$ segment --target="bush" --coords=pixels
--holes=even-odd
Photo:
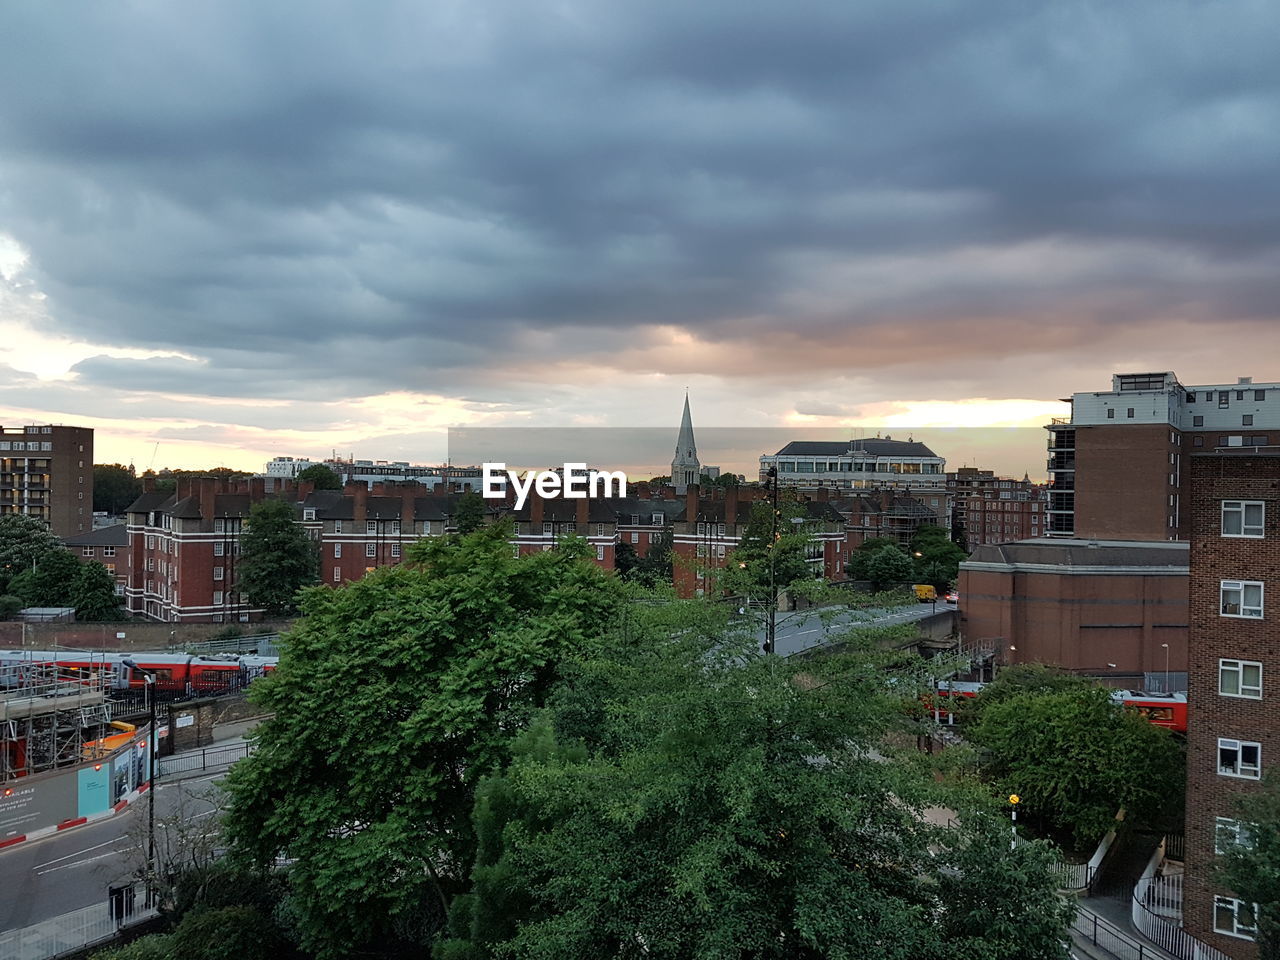
[[[172,933],[172,955],[181,960],[276,960],[291,953],[291,948],[270,918],[253,907],[232,906],[188,914]]]
[[[156,934],[143,937],[128,944],[95,952],[90,960],[178,960],[179,955],[173,951],[172,939],[170,935]]]

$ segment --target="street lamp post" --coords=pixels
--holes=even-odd
[[[150,884],[155,874],[155,848],[156,762],[158,747],[157,737],[155,671],[142,668],[131,659],[125,659],[121,662],[132,671],[138,671],[145,676],[149,717],[148,752],[148,853],[147,857],[148,883]]]
[[[1164,692],[1168,694],[1172,693],[1170,683],[1169,656],[1169,643],[1164,643],[1160,646],[1164,647],[1166,664],[1165,665],[1165,683]]]
[[[1011,850],[1016,850],[1017,842],[1016,825],[1017,819],[1016,814],[1017,810],[1017,806],[1020,802],[1020,798],[1018,794],[1009,795],[1009,800],[1011,807]]]

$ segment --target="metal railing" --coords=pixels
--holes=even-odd
[[[1072,931],[1116,960],[1167,960],[1166,955],[1151,945],[1143,944],[1132,936],[1084,907],[1079,907],[1071,926]]]
[[[1158,913],[1156,909],[1167,909],[1171,904],[1166,902],[1169,898],[1159,893],[1158,877],[1143,876],[1135,887],[1131,907],[1131,919],[1134,927],[1150,940],[1180,960],[1231,960],[1227,955],[1203,943],[1166,917]],[[1181,909],[1181,898],[1179,889],[1177,902],[1179,913]]]
[[[91,905],[30,926],[0,933],[0,960],[46,960],[113,940],[122,930],[156,916],[158,911],[148,894],[146,884],[140,882],[114,889],[105,902]]]
[[[252,740],[240,743],[205,748],[158,759],[157,778],[162,779],[184,773],[218,771],[226,768],[235,762],[246,757],[256,749],[256,744]]]

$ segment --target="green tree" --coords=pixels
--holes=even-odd
[[[1023,697],[1047,693],[1074,692],[1093,687],[1094,683],[1090,679],[1069,672],[1059,667],[1040,663],[1027,663],[1003,667],[999,669],[993,681],[985,685],[969,703],[968,708],[971,717],[978,718],[986,707]]]
[[[93,469],[93,510],[116,515],[123,513],[142,492],[142,482],[136,475],[132,466],[126,466],[118,464],[94,464]]]
[[[867,563],[880,551],[890,547],[901,549],[896,539],[885,537],[866,538],[850,555],[847,569],[851,579],[860,580],[867,580]]]
[[[461,495],[458,501],[456,519],[458,533],[464,535],[472,533],[481,528],[485,522],[485,511],[483,498],[475,490],[470,490]]]
[[[673,581],[673,531],[669,527],[664,529],[651,541],[648,552],[637,560],[629,572],[629,579],[650,586],[671,585]]]
[[[952,542],[944,528],[934,524],[925,524],[919,527],[911,542],[911,553],[915,561],[915,574],[917,582],[930,583],[938,587],[945,587],[957,581],[959,572],[959,564],[967,557],[967,553],[957,544]]]
[[[1260,791],[1243,795],[1237,800],[1234,815],[1239,825],[1239,831],[1219,830],[1216,843],[1223,852],[1218,862],[1217,879],[1238,898],[1255,907],[1260,960],[1277,960],[1280,956],[1280,781],[1269,775]]]
[[[10,594],[0,594],[0,620],[7,620],[13,618],[25,605],[20,597]]]
[[[240,541],[239,588],[253,605],[263,607],[272,615],[288,614],[296,610],[296,597],[300,589],[317,582],[319,571],[319,554],[316,544],[296,521],[294,506],[282,500],[268,498],[253,506]]]
[[[266,866],[281,854],[298,859],[290,870],[291,902],[302,947],[324,960],[348,957],[374,942],[425,944],[436,934],[448,903],[463,887],[476,853],[470,818],[476,783],[507,763],[510,738],[545,700],[564,663],[598,646],[614,614],[619,583],[588,559],[586,541],[567,537],[555,550],[513,558],[507,524],[494,524],[466,537],[426,539],[410,547],[405,564],[382,569],[340,590],[316,586],[303,594],[304,621],[288,636],[279,669],[253,686],[258,704],[273,715],[257,729],[258,750],[231,769],[227,829],[236,853]]]
[[[58,547],[43,554],[32,569],[24,571],[12,578],[10,589],[23,599],[25,606],[42,607],[57,607],[73,605],[72,597],[75,584],[83,566],[67,549]]]
[[[616,574],[625,579],[629,579],[640,559],[634,547],[629,543],[620,540],[615,546],[614,559],[614,567]]]
[[[313,464],[296,474],[296,480],[302,482],[311,482],[316,490],[343,490],[343,484],[340,475],[326,464]]]
[[[0,592],[7,592],[10,581],[20,573],[31,570],[41,558],[54,551],[64,551],[58,538],[51,533],[44,521],[22,514],[10,513],[0,515]]]
[[[478,791],[475,819],[480,840],[471,893],[458,899],[450,918],[450,939],[437,947],[436,960],[577,957],[715,958],[765,960],[941,960],[945,958],[1062,958],[1068,908],[1057,898],[1044,849],[1009,851],[1007,834],[991,828],[931,828],[919,814],[939,796],[933,780],[908,766],[879,761],[872,752],[903,707],[867,656],[832,656],[803,663],[751,656],[753,637],[737,639],[697,621],[645,644],[631,644],[574,671],[549,712],[519,742],[512,765]],[[1001,904],[987,903],[985,883],[1022,891]],[[974,873],[981,885],[948,882],[944,867]]]
[[[121,619],[121,600],[116,591],[115,577],[103,564],[96,562],[79,563],[79,569],[72,584],[68,600],[76,609],[77,620],[92,622],[111,622]]]
[[[864,578],[871,581],[873,591],[881,591],[892,585],[911,582],[914,575],[914,565],[911,558],[897,546],[892,544],[872,553],[866,560],[863,569]]]
[[[802,582],[814,580],[805,552],[812,538],[802,523],[806,518],[805,506],[792,498],[779,501],[776,513],[772,502],[762,500],[753,502],[748,522],[739,545],[735,548],[724,570],[722,586],[732,593],[754,600],[769,602],[776,598],[776,594],[791,589]]]
[[[1168,731],[1152,724],[1134,710],[1114,704],[1107,689],[1088,684],[1055,691],[1027,693],[982,706],[978,721],[968,728],[968,738],[984,751],[984,772],[1001,794],[1019,793],[1029,814],[1042,818],[1055,833],[1070,835],[1081,848],[1093,845],[1113,826],[1116,814],[1122,807],[1130,818],[1141,820],[1154,816],[1182,791],[1183,766],[1181,748]]]
[[[184,917],[170,937],[170,948],[174,957],[183,960],[277,960],[289,952],[289,943],[270,918],[251,906],[237,905],[193,912]]]

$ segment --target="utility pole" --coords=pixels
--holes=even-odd
[[[148,855],[147,859],[148,891],[152,890],[155,874],[155,844],[156,764],[158,747],[157,736],[155,672],[138,666],[132,659],[125,659],[121,662],[132,671],[142,672],[145,676],[149,716],[148,753]]]
[[[768,594],[769,614],[764,652],[770,654],[775,653],[777,600],[776,575],[776,547],[778,539],[779,496],[778,489],[778,475],[776,465],[770,467],[767,474],[772,486],[771,493],[771,537],[769,547],[769,590]]]

